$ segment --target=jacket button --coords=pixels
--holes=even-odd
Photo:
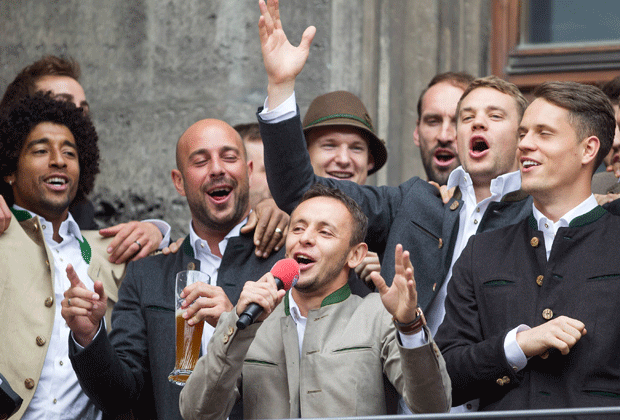
[[[230,336],[228,335],[224,335],[223,339],[223,343],[226,344],[228,343],[229,339]]]
[[[542,315],[545,320],[550,320],[553,316],[553,311],[550,309],[548,308],[543,310]]]
[[[39,336],[36,338],[36,342],[38,346],[44,346],[46,342],[46,339],[43,337]]]
[[[33,226],[33,231],[36,232],[37,232],[39,228],[37,224],[35,223]]]
[[[539,245],[539,239],[537,237],[533,237],[530,241],[531,246],[534,247],[538,247]]]
[[[189,264],[188,262],[187,269],[190,270],[195,270],[195,264],[194,262],[190,262]]]
[[[49,260],[46,260],[45,262],[47,267],[49,268],[50,266]]]
[[[503,378],[498,378],[496,381],[497,385],[502,386],[504,385],[504,381]]]
[[[438,241],[438,247],[440,250],[443,246],[443,242],[442,238],[439,238]]]
[[[432,287],[432,291],[435,292],[436,290],[437,283],[434,283]]]
[[[228,331],[228,335],[231,336],[234,332],[234,330],[232,326],[230,327],[229,327]]]
[[[29,378],[24,381],[24,383],[26,388],[29,389],[33,389],[35,384],[34,380],[31,378]]]
[[[459,205],[460,205],[458,201],[454,201],[450,206],[450,210],[454,211],[454,210],[458,209]]]
[[[47,297],[49,298],[46,298],[45,302],[45,306],[49,308],[50,307],[53,305],[54,301],[52,297]]]
[[[538,286],[542,286],[543,284],[544,276],[542,275],[538,275],[536,279],[536,283]]]

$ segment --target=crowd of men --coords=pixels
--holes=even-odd
[[[363,102],[351,92],[337,91],[315,97],[302,120],[295,98],[295,83],[308,57],[316,28],[309,26],[297,48],[287,41],[276,0],[260,0],[259,36],[268,81],[266,102],[257,112],[258,123],[231,126],[222,120],[204,119],[193,124],[178,138],[172,181],[177,193],[186,198],[191,216],[187,236],[171,243],[165,221],[131,222],[97,231],[89,196],[100,168],[98,143],[76,61],[48,56],[23,69],[6,90],[0,107],[0,335],[12,338],[0,345],[0,374],[23,400],[16,419],[211,419],[369,416],[387,414],[614,406],[620,403],[620,366],[615,353],[620,333],[613,320],[620,301],[620,262],[616,255],[620,227],[617,179],[620,174],[620,77],[600,88],[572,82],[545,82],[536,88],[530,104],[516,86],[494,76],[478,78],[454,71],[435,76],[420,95],[414,137],[428,179],[414,177],[395,187],[366,185],[367,177],[385,165],[389,155]],[[204,323],[200,360],[183,388],[167,379],[175,363],[174,277],[181,270],[199,270],[209,275],[210,283],[196,283],[183,290],[184,317],[189,325]],[[299,279],[290,291],[279,289],[269,269],[285,256],[299,263]],[[237,320],[250,304],[257,304],[264,310],[253,325],[239,330]]]

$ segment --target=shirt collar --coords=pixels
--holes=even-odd
[[[561,227],[568,227],[573,219],[589,212],[598,206],[596,199],[592,193],[588,198],[562,216],[554,225],[558,228]],[[533,203],[533,214],[538,226],[538,230],[542,230],[545,223],[551,222],[543,213],[538,210]]]
[[[204,247],[199,246],[204,242],[206,243],[206,241],[198,236],[193,228],[192,222],[190,219],[189,226],[189,235],[190,243],[194,252],[194,256],[198,256],[202,253],[212,254],[212,253],[207,243]],[[241,221],[241,222],[231,229],[222,241],[218,245],[220,249],[220,253],[223,255],[225,251],[227,243],[230,238],[239,236],[241,227],[243,227],[248,222],[248,216]]]
[[[67,217],[61,224],[59,230],[59,235],[64,239],[72,236],[76,238],[80,241],[84,241],[83,240],[80,229],[77,223],[69,212]],[[14,203],[13,209],[29,213],[31,217],[38,216],[40,221],[41,225],[45,227],[44,232],[44,236],[51,238],[53,235],[53,227],[52,223],[48,221],[43,217]]]
[[[302,315],[299,308],[292,295],[291,291],[290,289],[287,293],[288,297],[287,301],[288,303],[288,307],[290,314],[290,315],[295,323],[296,324],[297,324],[306,320],[307,318]]]
[[[520,171],[515,171],[500,175],[492,180],[490,186],[491,198],[498,197],[502,197],[509,193],[519,190],[521,186],[521,182]],[[465,171],[463,167],[459,166],[451,172],[447,183],[447,187],[450,188],[458,186],[463,195],[470,194],[475,198],[475,193],[473,189],[473,183],[469,174]]]

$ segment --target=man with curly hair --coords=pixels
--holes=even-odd
[[[77,272],[87,288],[110,296],[107,315],[111,313],[125,267],[108,261],[107,248],[112,240],[104,238],[96,231],[82,232],[69,212],[69,206],[75,200],[86,196],[93,188],[95,176],[99,171],[99,154],[96,131],[88,117],[71,103],[58,101],[38,93],[19,102],[0,120],[0,192],[8,204],[15,219],[0,238],[0,334],[4,339],[0,351],[0,370],[24,401],[16,418],[37,419],[52,412],[62,418],[99,419],[102,415],[81,389],[68,357],[68,340],[69,330],[60,314],[63,294],[69,287],[68,273]]]
[[[79,82],[81,72],[79,63],[71,58],[65,58],[51,55],[47,55],[22,69],[15,78],[8,86],[0,102],[0,115],[4,115],[25,97],[33,96],[38,92],[49,93],[53,99],[69,102],[82,109],[85,114],[89,115],[90,109],[83,89]],[[170,226],[165,222],[158,220],[149,220],[142,222],[132,221],[103,229],[99,232],[104,236],[116,238],[109,246],[110,261],[118,263],[147,256],[159,247],[166,245],[169,241]],[[86,196],[78,195],[70,205],[69,209],[80,229],[99,229],[94,219],[95,210],[93,205]],[[0,235],[10,223],[11,214],[0,198]]]

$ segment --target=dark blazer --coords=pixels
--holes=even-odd
[[[199,269],[199,261],[194,258],[188,235],[180,252],[166,256],[161,254],[130,263],[127,268],[127,273],[119,291],[119,299],[112,316],[112,331],[109,337],[105,334],[98,334],[90,345],[79,352],[70,338],[70,358],[81,385],[86,393],[105,414],[116,415],[132,410],[140,418],[181,419],[178,404],[181,387],[168,381],[168,376],[174,367],[175,357],[174,285],[176,273],[188,269]],[[265,259],[255,257],[251,234],[229,239],[218,274],[218,285],[223,288],[231,302],[235,305],[246,280],[257,280],[272,268],[275,262],[284,256],[284,249]]]
[[[534,409],[620,405],[620,359],[618,355],[620,332],[617,321],[620,304],[620,260],[617,254],[620,235],[620,219],[598,207],[585,215],[575,218],[568,227],[559,229],[547,262],[543,235],[532,216],[513,226],[473,236],[454,266],[446,301],[446,316],[435,337],[444,356],[452,382],[453,406],[480,397],[480,410]],[[503,345],[506,333],[523,323],[533,328],[561,315],[581,320],[586,326],[587,332],[565,357],[552,349],[547,359],[532,357],[524,368],[516,374],[506,360]]]
[[[281,209],[290,213],[306,190],[316,182],[341,189],[359,204],[369,219],[366,241],[370,249],[378,253],[382,261],[381,274],[389,285],[394,276],[394,260],[395,246],[401,242],[405,250],[410,250],[412,263],[414,267],[419,304],[422,309],[426,309],[436,295],[445,279],[451,263],[456,237],[458,233],[459,209],[462,204],[459,193],[444,206],[437,189],[422,179],[414,177],[396,187],[383,186],[379,187],[363,186],[347,181],[339,181],[316,176],[311,165],[298,112],[295,117],[276,124],[265,124],[258,115],[265,152],[265,165],[270,189],[276,202]],[[507,201],[490,204],[481,222],[478,232],[493,229],[515,223],[531,212],[531,199],[523,193],[506,195]]]

